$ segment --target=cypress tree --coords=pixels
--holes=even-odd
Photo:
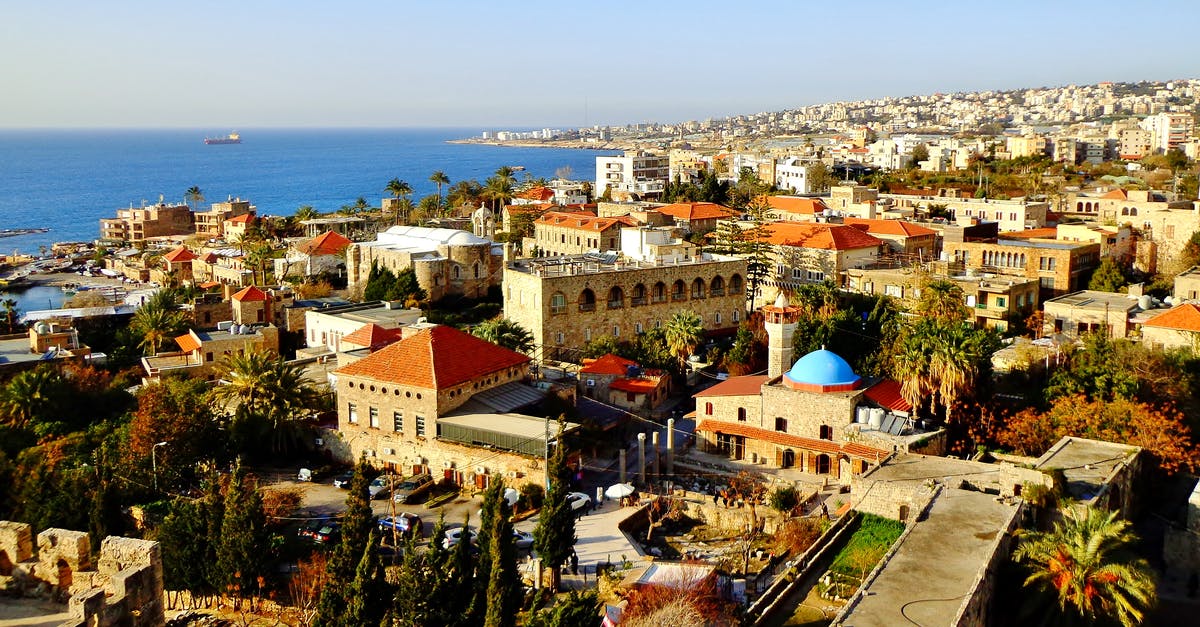
[[[487,609],[484,623],[485,627],[515,627],[516,619],[522,600],[522,588],[516,560],[516,551],[513,539],[513,530],[508,503],[502,496],[504,491],[504,482],[498,478],[488,490],[495,490],[497,495],[493,513],[490,517],[490,556],[491,563],[487,586]],[[486,553],[481,553],[481,562],[487,561],[489,557]]]
[[[566,562],[576,542],[575,525],[575,517],[567,498],[571,476],[565,457],[566,447],[562,442],[564,427],[564,422],[561,417],[559,421],[558,438],[559,445],[555,446],[546,469],[549,485],[539,516],[538,522],[534,533],[534,549],[543,561],[543,565],[551,568],[551,590],[557,590],[560,581],[562,564]]]
[[[495,481],[483,492],[476,546],[479,557],[475,568],[474,593],[472,603],[472,613],[477,619],[481,619],[485,614],[490,601],[488,594],[488,589],[493,561],[492,557],[493,521],[496,516],[503,493],[499,486],[503,482]]]
[[[224,514],[222,519],[220,541],[217,551],[217,564],[222,590],[241,595],[259,589],[259,577],[265,573],[265,557],[268,552],[268,542],[261,496],[256,485],[247,481],[244,470],[239,461],[231,475],[224,502]]]
[[[362,458],[356,467],[347,498],[347,508],[343,516],[341,526],[341,536],[328,563],[327,582],[322,592],[314,627],[337,625],[347,606],[347,590],[356,573],[357,567],[370,541],[372,529],[378,524],[370,506],[366,460]]]
[[[346,610],[336,623],[349,627],[374,627],[383,625],[387,610],[388,585],[384,578],[384,571],[378,554],[379,542],[378,533],[373,530],[368,533],[368,540],[356,567],[355,576],[345,590]]]

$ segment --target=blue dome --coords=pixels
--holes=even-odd
[[[860,378],[843,358],[828,350],[820,349],[807,354],[796,362],[785,376],[796,383],[808,385],[823,386],[840,386],[856,384]]]

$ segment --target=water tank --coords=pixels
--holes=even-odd
[[[871,428],[879,429],[882,423],[885,413],[882,408],[871,408],[868,423]]]
[[[1138,306],[1143,310],[1150,310],[1153,306],[1153,300],[1151,296],[1147,295],[1143,295],[1138,298]]]
[[[868,422],[870,412],[870,408],[864,406],[860,406],[856,408],[854,422],[860,424],[864,424]]]

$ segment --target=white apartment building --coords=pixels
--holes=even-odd
[[[621,195],[634,195],[641,198],[660,195],[669,179],[669,158],[664,155],[656,155],[638,151],[626,151],[622,156],[604,156],[596,158],[596,181],[594,192],[599,198],[607,189],[614,198]]]
[[[1143,119],[1140,126],[1151,133],[1151,149],[1156,152],[1165,152],[1179,147],[1191,139],[1194,129],[1194,123],[1191,115],[1186,113],[1168,113],[1164,112]]]
[[[774,183],[779,188],[785,190],[791,189],[794,194],[808,194],[813,192],[808,178],[808,168],[814,162],[795,157],[787,157],[776,162]]]

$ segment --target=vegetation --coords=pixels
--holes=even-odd
[[[502,317],[497,317],[479,324],[471,329],[471,333],[475,336],[513,351],[528,353],[534,348],[532,333],[517,323]]]
[[[904,523],[871,514],[860,514],[858,528],[852,535],[847,543],[835,557],[830,570],[839,574],[856,577],[861,580],[878,562],[904,531]]]
[[[258,451],[264,438],[272,442],[271,450],[276,453],[289,451],[308,436],[309,428],[305,421],[320,407],[320,395],[315,386],[304,379],[302,367],[286,362],[278,355],[262,351],[252,351],[242,354],[229,354],[216,368],[217,375],[225,384],[215,389],[216,398],[227,403],[233,410],[233,420],[231,425],[233,445],[248,454]]]
[[[398,301],[408,304],[426,300],[426,292],[420,287],[413,269],[409,267],[394,273],[389,268],[380,268],[377,263],[373,262],[363,292],[363,301]]]
[[[556,445],[553,451],[546,469],[548,486],[535,530],[533,548],[551,570],[551,590],[557,590],[560,579],[562,565],[566,562],[572,551],[576,541],[575,528],[575,516],[567,499],[567,495],[570,491],[571,472],[566,463],[566,446]],[[557,441],[561,443],[565,422],[560,418]]]
[[[674,313],[664,326],[664,339],[669,349],[678,359],[681,370],[685,367],[688,358],[703,341],[704,337],[704,325],[700,315],[690,310],[683,310]]]

